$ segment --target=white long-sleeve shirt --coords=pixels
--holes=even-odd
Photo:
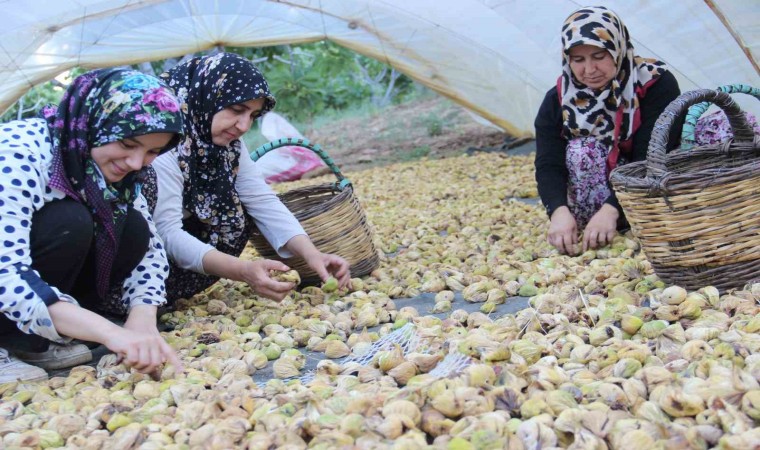
[[[33,333],[57,342],[65,342],[70,339],[61,337],[53,325],[47,306],[59,300],[77,304],[75,299],[61,292],[54,286],[48,285],[32,267],[30,240],[33,213],[52,201],[65,198],[65,193],[49,186],[52,149],[47,123],[41,119],[28,119],[0,125],[0,237],[0,311],[26,333]],[[140,195],[132,206],[146,218],[150,233],[149,247],[144,257],[123,283],[122,290],[122,301],[130,307],[137,305],[150,305],[159,306],[165,303],[165,290],[164,281],[168,275],[169,266],[162,242],[150,217],[145,199]]]
[[[182,228],[182,220],[190,217],[191,213],[182,207],[182,195],[184,187],[184,181],[175,149],[156,158],[152,165],[157,174],[158,183],[158,200],[153,216],[159,233],[165,243],[168,256],[178,267],[205,274],[203,266],[203,256],[215,247],[201,241]],[[270,244],[282,258],[293,256],[284,246],[294,236],[307,234],[298,221],[279,199],[260,174],[254,162],[250,159],[247,149],[242,147],[235,187],[246,212],[251,216],[259,229]]]

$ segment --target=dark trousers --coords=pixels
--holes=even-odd
[[[219,280],[219,277],[196,272],[179,267],[170,260],[169,265],[169,276],[166,281],[166,307],[173,308],[176,301],[182,298],[189,298],[201,292]],[[220,242],[214,247],[217,251],[237,257],[241,255],[250,238],[254,224],[253,219],[250,215],[246,215],[245,227],[237,240],[231,243]],[[155,209],[158,199],[158,188],[156,171],[149,165],[141,191],[146,200],[151,215]],[[194,216],[182,220],[182,228],[191,235],[205,243],[209,243],[209,227]]]
[[[87,207],[69,198],[49,202],[42,208],[33,214],[30,236],[30,245],[32,268],[36,270],[44,282],[75,298],[84,308],[97,310],[100,303],[104,300],[97,295],[95,276],[95,246],[93,217]],[[111,286],[122,282],[143,258],[148,249],[150,234],[145,218],[136,210],[130,207],[115,260],[112,268],[110,280]],[[0,314],[0,334],[2,339],[24,340],[23,347],[39,351],[45,351],[48,344],[45,339],[21,333],[14,322]]]

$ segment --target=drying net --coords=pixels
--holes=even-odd
[[[412,352],[423,353],[429,353],[427,339],[421,337],[417,334],[413,323],[408,323],[398,329],[382,337],[377,341],[364,353],[360,355],[350,355],[337,362],[341,365],[355,363],[364,366],[371,364],[378,352],[390,350],[397,344],[405,356]],[[458,373],[471,363],[471,357],[457,352],[453,352],[446,355],[429,374],[439,378],[449,377]],[[286,382],[298,379],[303,384],[307,384],[315,378],[316,370],[311,370],[298,377],[282,379]],[[259,386],[264,386],[267,382],[259,382]]]
[[[454,352],[446,355],[443,360],[438,363],[434,369],[429,372],[430,375],[439,378],[443,378],[452,376],[460,372],[470,364],[472,360],[469,356],[458,352]]]
[[[341,365],[349,363],[357,363],[364,366],[372,362],[376,355],[382,351],[391,350],[395,344],[400,346],[405,356],[413,352],[427,353],[427,349],[422,344],[421,340],[415,331],[415,327],[412,323],[408,323],[392,332],[382,337],[371,346],[364,354],[356,356],[350,355],[339,362]]]

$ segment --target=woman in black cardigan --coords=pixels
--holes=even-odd
[[[680,94],[678,83],[663,62],[636,56],[626,27],[615,13],[603,7],[586,7],[578,10],[567,18],[562,28],[563,62],[557,85],[548,91],[535,120],[537,150],[535,164],[539,194],[550,218],[548,241],[563,254],[578,254],[578,232],[583,229],[582,251],[603,246],[611,242],[618,229],[627,225],[622,210],[609,183],[609,172],[618,165],[645,159],[649,140],[655,121],[668,104]],[[681,127],[675,126],[671,133],[670,146],[677,145]]]

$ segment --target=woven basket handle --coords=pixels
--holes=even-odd
[[[335,164],[332,158],[317,144],[313,144],[306,139],[286,138],[282,138],[263,145],[258,148],[250,154],[253,161],[257,161],[267,153],[278,148],[288,146],[295,146],[307,148],[318,155],[338,179],[336,185],[339,190],[343,190],[347,186],[351,185],[351,182],[343,176],[340,170]]]
[[[696,145],[696,138],[695,133],[696,125],[698,120],[710,106],[710,102],[703,102],[691,106],[688,110],[682,132],[680,149],[688,150],[692,148]],[[730,94],[737,93],[742,93],[751,95],[760,101],[760,89],[747,85],[739,84],[720,86],[717,90]]]
[[[728,119],[734,134],[734,141],[753,141],[754,133],[742,111],[736,104],[729,94],[716,90],[702,89],[687,92],[682,94],[668,105],[658,118],[654,126],[648,148],[647,161],[647,176],[659,178],[666,174],[666,150],[670,131],[677,118],[682,117],[690,106],[702,102],[714,103],[724,111]]]

